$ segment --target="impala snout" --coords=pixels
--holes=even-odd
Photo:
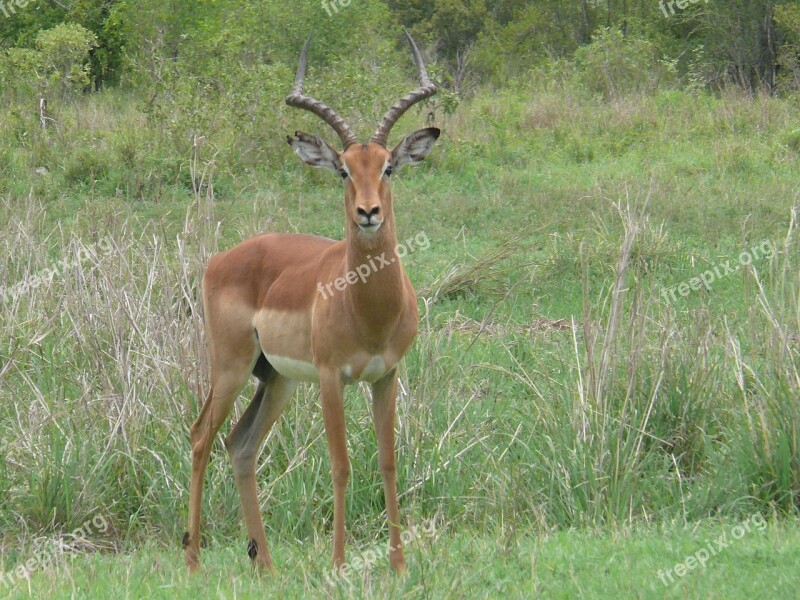
[[[374,232],[378,230],[383,223],[383,218],[381,214],[381,210],[379,204],[372,204],[357,207],[357,212],[358,216],[357,223],[359,227],[362,231]]]

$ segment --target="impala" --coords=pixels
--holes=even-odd
[[[248,555],[258,567],[273,570],[258,502],[255,465],[263,440],[288,403],[298,382],[319,382],[334,492],[333,564],[340,567],[345,561],[345,492],[351,469],[346,449],[343,385],[364,381],[371,384],[374,421],[389,529],[390,568],[400,572],[405,566],[401,543],[394,449],[394,426],[397,388],[397,366],[417,333],[418,313],[415,292],[395,251],[397,243],[390,175],[402,165],[419,163],[428,155],[441,131],[435,128],[422,129],[403,138],[392,150],[387,149],[387,137],[394,124],[411,106],[436,93],[414,40],[406,31],[421,85],[398,101],[388,110],[368,144],[359,144],[350,128],[332,108],[302,93],[310,38],[302,50],[294,86],[286,104],[315,113],[338,134],[344,148],[340,153],[318,137],[299,132],[286,140],[306,164],[331,170],[343,178],[346,230],[346,240],[338,241],[307,235],[265,234],[246,241],[210,260],[202,283],[207,341],[211,359],[211,389],[191,430],[192,466],[188,531],[184,536],[185,560],[191,572],[199,566],[201,505],[204,476],[213,440],[251,374],[259,379],[255,396],[224,442],[231,460],[248,533]],[[346,277],[377,256],[393,257],[387,264],[360,281]],[[320,294],[321,287],[345,277],[348,285],[332,294]]]

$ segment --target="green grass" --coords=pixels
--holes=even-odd
[[[532,536],[513,529],[476,533],[449,526],[409,544],[408,572],[398,577],[389,570],[382,545],[353,546],[348,556],[373,562],[336,577],[328,563],[329,544],[322,540],[312,544],[273,538],[273,556],[277,559],[278,574],[261,576],[252,570],[242,545],[214,544],[204,552],[202,571],[195,575],[186,574],[178,549],[150,542],[129,551],[60,557],[36,568],[29,579],[2,588],[12,598],[36,597],[61,598],[162,598],[230,597],[307,598],[314,597],[507,598],[715,598],[792,597],[800,580],[800,527],[793,521],[740,531],[736,522],[699,524],[686,527],[669,526],[613,532],[566,531]],[[714,552],[700,563],[689,558],[710,546]],[[688,564],[682,576],[674,575],[678,564]]]
[[[602,102],[574,86],[536,80],[506,92],[482,92],[436,122],[446,131],[426,164],[393,175],[400,239],[425,232],[431,247],[409,255],[404,263],[420,296],[420,333],[400,372],[397,456],[403,522],[437,519],[442,535],[412,548],[408,579],[387,579],[379,565],[353,593],[382,597],[405,589],[411,596],[585,595],[726,597],[792,586],[800,496],[800,347],[800,243],[792,213],[800,183],[796,138],[797,99],[658,92],[650,96]],[[239,501],[222,444],[214,446],[204,497],[205,575],[189,580],[177,546],[186,526],[189,465],[188,430],[209,384],[198,285],[209,255],[259,231],[295,231],[342,237],[342,192],[336,176],[302,167],[281,137],[297,128],[321,129],[308,118],[280,108],[239,132],[220,104],[201,107],[223,120],[194,154],[184,135],[195,98],[176,96],[171,120],[143,113],[139,99],[110,90],[57,109],[58,127],[45,132],[19,108],[0,116],[0,286],[7,291],[72,258],[51,280],[0,304],[0,562],[6,571],[27,560],[35,540],[55,538],[100,515],[109,529],[90,534],[82,544],[115,550],[75,558],[69,571],[45,570],[34,576],[32,593],[55,586],[66,594],[150,596],[212,586],[226,597],[275,588],[300,597],[326,594],[319,581],[329,556],[332,492],[317,389],[303,385],[269,438],[258,467],[262,512],[282,575],[276,580],[255,580],[245,559]],[[348,441],[353,472],[347,504],[350,552],[382,539],[386,529],[369,404],[359,388],[347,389]],[[654,574],[683,559],[717,530],[754,514],[771,515],[770,529],[746,537],[707,566],[666,590]],[[689,280],[769,239],[776,253],[671,303],[664,302],[661,290]],[[81,248],[112,239],[113,250],[81,258]],[[191,182],[202,174],[215,185],[193,194]],[[396,127],[410,131],[423,120],[413,113]],[[247,389],[222,435],[245,408]]]

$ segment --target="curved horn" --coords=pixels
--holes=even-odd
[[[420,81],[420,87],[400,99],[388,110],[379,126],[370,141],[385,147],[390,130],[396,122],[410,107],[424,99],[434,95],[437,91],[436,86],[430,81],[419,50],[415,42],[408,32],[404,27],[404,32],[410,44],[414,60],[416,64]]]
[[[306,110],[311,112],[318,116],[336,132],[341,140],[345,149],[356,142],[356,137],[342,118],[332,109],[325,104],[309,96],[303,94],[303,88],[307,59],[308,50],[311,40],[311,35],[305,44],[301,54],[294,84],[291,92],[285,99],[287,105]]]

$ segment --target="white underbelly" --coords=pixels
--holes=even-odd
[[[312,363],[278,355],[264,354],[266,358],[279,374],[287,378],[298,381],[319,383],[319,373],[317,369]],[[361,381],[372,383],[378,380],[389,370],[382,356],[376,355],[371,358],[359,373],[354,374],[352,365],[344,365],[341,371],[342,381],[346,384],[354,383]]]
[[[378,380],[386,373],[387,369],[382,356],[377,355],[372,357],[362,371],[359,378],[360,380],[372,383]]]
[[[312,363],[290,358],[277,355],[265,354],[266,358],[279,374],[287,378],[298,381],[311,382],[319,383],[319,374],[316,368]]]

